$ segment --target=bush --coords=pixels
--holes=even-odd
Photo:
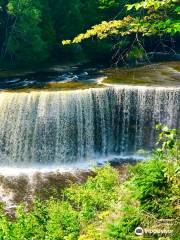
[[[140,225],[141,221],[142,220],[140,215],[136,210],[135,208],[131,208],[131,210],[125,212],[127,213],[116,221],[109,225],[106,233],[110,239],[120,240],[124,239],[129,240],[135,239],[135,233],[134,235],[135,229],[136,227]]]
[[[33,209],[27,211],[22,205],[17,208],[15,220],[11,220],[7,217],[2,207],[0,213],[0,240],[77,240],[108,240],[112,239],[117,240],[133,240],[140,239],[134,235],[135,228],[139,226],[146,227],[156,226],[158,218],[167,218],[178,219],[179,209],[178,200],[180,196],[179,188],[180,160],[180,145],[175,130],[171,130],[166,127],[158,126],[161,131],[158,143],[158,148],[154,153],[152,159],[142,162],[130,167],[130,178],[124,183],[120,184],[119,179],[118,171],[107,165],[101,168],[94,169],[95,177],[89,177],[86,183],[81,185],[75,184],[63,191],[63,200],[53,199],[53,198],[45,202],[35,200]],[[179,235],[179,226],[178,224],[173,227],[173,233],[170,239],[177,240]],[[151,239],[160,239],[152,237]]]
[[[141,205],[141,209],[146,210],[144,211],[149,211],[155,214],[159,217],[172,217],[174,213],[173,203],[172,199],[173,193],[172,187],[172,183],[168,181],[166,174],[165,176],[166,169],[166,165],[164,162],[154,159],[153,160],[138,164],[132,169],[133,175],[132,179],[130,180],[131,188],[134,189],[135,194],[135,198],[139,200]]]
[[[83,221],[87,221],[94,217],[95,215],[98,211],[102,211],[108,209],[111,205],[117,198],[118,197],[117,192],[118,194],[119,179],[117,171],[112,168],[108,165],[102,168],[96,169],[95,168],[95,172],[98,174],[94,177],[89,177],[87,181],[84,185],[79,185],[75,184],[70,188],[65,191],[65,195],[67,198],[72,204],[79,212],[81,217]]]
[[[118,219],[108,226],[107,233],[110,239],[139,239],[134,235],[135,228],[139,226],[148,227],[156,226],[159,218],[171,218],[175,220],[175,222],[179,215],[179,206],[178,200],[180,197],[180,190],[179,192],[180,185],[179,181],[180,173],[180,144],[177,138],[177,134],[175,130],[172,130],[164,126],[158,125],[157,128],[160,132],[158,142],[158,147],[153,154],[152,159],[142,162],[130,167],[130,179],[124,184],[125,190],[126,188],[125,195],[122,200],[122,211],[121,215]],[[179,223],[174,228],[172,239],[177,240],[179,235]],[[151,239],[160,239],[158,238],[153,238],[153,235]],[[162,238],[166,240],[171,238]],[[171,226],[169,226],[170,230]]]
[[[48,216],[49,218],[47,222],[47,230],[46,239],[51,240],[73,240],[78,238],[80,229],[80,226],[78,218],[78,212],[76,212],[68,202],[59,202],[52,200],[48,202],[47,210],[48,208]]]
[[[78,239],[81,230],[86,222],[90,223],[98,213],[111,207],[111,206],[117,198],[117,194],[119,182],[118,172],[108,165],[106,167],[95,169],[95,177],[89,177],[86,183],[82,185],[75,184],[64,191],[64,200],[52,199],[45,202],[35,201],[33,209],[28,212],[22,205],[17,208],[15,220],[11,221],[6,215],[2,209],[0,213],[0,240],[33,240],[73,240]]]

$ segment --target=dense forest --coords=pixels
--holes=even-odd
[[[135,56],[140,59],[145,55],[145,52],[153,52],[151,51],[173,53],[178,50],[177,45],[179,29],[179,24],[178,20],[179,12],[178,1],[171,0],[159,1],[154,5],[154,0],[148,0],[140,2],[137,0],[115,0],[111,1],[105,0],[55,0],[0,0],[0,57],[1,65],[33,65],[49,61],[70,61],[82,59],[92,59],[98,61],[104,59],[116,62],[121,59],[133,60]],[[72,39],[79,34],[94,26],[93,25],[97,25],[85,35],[78,36],[74,42],[79,44],[63,46],[62,41],[68,39]],[[80,44],[83,39],[87,40]],[[155,25],[152,21],[156,21]],[[151,27],[149,29],[148,22]],[[139,33],[137,39],[137,32]]]

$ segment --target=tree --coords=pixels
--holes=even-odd
[[[180,32],[180,24],[178,18],[179,13],[180,15],[180,8],[177,4],[177,0],[146,0],[139,3],[130,4],[126,5],[128,11],[132,10],[133,8],[137,11],[137,13],[135,17],[129,15],[125,17],[121,20],[113,20],[108,22],[104,21],[100,24],[94,26],[85,33],[79,35],[71,41],[64,42],[64,44],[73,43],[78,43],[88,38],[96,36],[100,39],[106,38],[112,35],[119,35],[123,36],[125,35],[129,35],[133,33],[141,33],[145,36],[157,35],[161,36],[166,33],[173,35]],[[144,14],[138,12],[145,10]]]
[[[2,60],[6,60],[9,59],[16,63],[20,62],[29,63],[43,60],[48,57],[48,42],[43,38],[42,34],[42,30],[40,26],[42,19],[42,6],[40,0],[9,0],[6,4],[5,9],[8,20],[9,19],[7,23],[5,39],[4,39],[1,57]]]
[[[129,51],[138,47],[144,50],[143,44],[141,40],[148,37],[159,36],[161,43],[163,37],[168,35],[170,38],[176,35],[180,32],[180,23],[178,19],[180,12],[180,8],[178,5],[178,0],[145,0],[143,1],[134,3],[126,5],[126,14],[125,18],[108,21],[103,21],[101,24],[95,25],[89,29],[84,33],[77,36],[72,40],[68,40],[62,41],[63,45],[70,44],[75,44],[80,43],[85,40],[96,37],[96,38],[101,40],[110,37],[118,37],[121,41],[123,37],[128,36],[130,41],[130,45],[127,52],[123,50],[123,52],[126,56]],[[105,3],[105,7],[108,1],[100,1]],[[115,4],[116,0],[111,3]],[[120,48],[122,44],[120,40]],[[130,16],[128,12],[132,14]]]

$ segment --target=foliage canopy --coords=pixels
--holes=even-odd
[[[32,65],[50,60],[62,60],[90,58],[98,60],[98,56],[107,56],[107,61],[112,55],[112,50],[118,46],[124,51],[132,46],[133,44],[134,48],[130,55],[136,55],[138,49],[143,47],[148,51],[154,51],[155,47],[159,51],[163,51],[177,48],[174,41],[172,41],[172,37],[177,38],[180,30],[179,18],[180,10],[177,0],[146,0],[142,1],[132,0],[88,0],[57,0],[0,0],[0,65]],[[66,45],[72,43],[78,43],[93,37],[102,42],[94,41],[94,45],[89,41],[84,41],[82,45],[74,44],[65,47],[58,43],[62,41]],[[151,38],[152,44],[146,43],[146,38]],[[74,39],[64,41],[62,39]],[[162,47],[158,46],[159,42]],[[157,37],[159,38],[158,44]]]
[[[177,0],[146,0],[137,3],[131,4],[126,4],[127,11],[136,10],[137,14],[128,15],[121,20],[104,21],[100,24],[94,26],[84,34],[81,34],[74,38],[72,41],[70,40],[63,41],[63,44],[78,43],[82,42],[84,40],[95,36],[100,39],[106,38],[110,36],[118,35],[123,36],[133,34],[137,34],[141,33],[144,36],[148,36],[157,35],[161,36],[165,34],[175,35],[180,32],[180,21],[178,20],[178,16],[180,13],[180,8]]]

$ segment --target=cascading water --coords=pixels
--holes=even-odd
[[[8,92],[0,92],[0,161],[2,166],[23,166],[37,164],[60,165],[66,163],[76,162],[81,160],[85,161],[100,157],[107,157],[111,155],[133,155],[140,149],[151,149],[155,141],[155,124],[162,123],[180,130],[180,88],[118,86],[116,87],[111,87],[71,91],[36,91],[28,93]]]

